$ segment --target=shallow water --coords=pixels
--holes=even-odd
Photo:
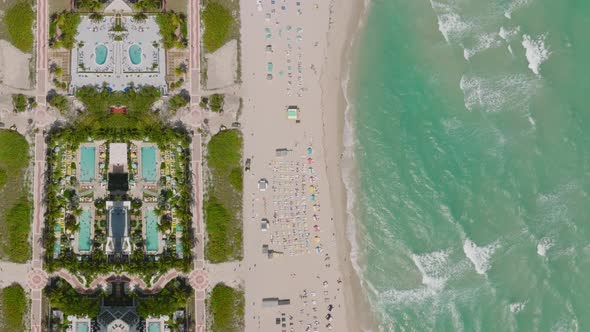
[[[374,0],[358,45],[361,49],[350,85],[356,142],[355,149],[360,175],[356,196],[361,273],[384,331],[590,331],[590,307],[586,303],[590,293],[586,278],[590,273],[590,201],[587,196],[590,186],[590,112],[587,105],[590,46],[586,39],[590,21],[590,1],[517,0],[435,1]]]

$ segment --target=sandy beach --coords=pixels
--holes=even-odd
[[[350,244],[347,237],[346,200],[340,167],[342,151],[342,131],[346,106],[341,81],[346,78],[349,45],[363,11],[363,3],[339,0],[299,2],[262,0],[241,2],[242,38],[242,93],[244,108],[241,119],[244,130],[244,158],[251,158],[251,170],[244,175],[244,259],[243,263],[246,297],[246,331],[358,331],[371,329],[373,320],[350,260]],[[288,108],[295,111],[290,114],[298,119],[287,119]]]

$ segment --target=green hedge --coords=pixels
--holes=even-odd
[[[230,29],[235,23],[234,19],[230,11],[221,4],[214,2],[210,2],[206,6],[202,14],[202,19],[204,26],[204,32],[203,39],[205,48],[209,52],[213,52],[220,48],[227,42],[230,35]]]
[[[11,261],[19,263],[25,263],[30,258],[31,252],[31,248],[28,241],[28,235],[30,231],[30,226],[32,206],[30,201],[25,197],[21,197],[14,206],[7,210],[5,217],[5,219],[7,226],[8,234],[5,234],[7,241],[3,249],[5,253]]]
[[[208,237],[206,248],[206,258],[213,263],[218,263],[242,259],[242,224],[241,220],[242,180],[242,134],[237,130],[224,130],[213,136],[208,144],[207,155],[207,163],[212,175],[208,197],[204,205],[205,218]]]
[[[35,15],[32,9],[30,1],[22,1],[17,3],[6,11],[3,19],[8,31],[11,43],[23,52],[30,52],[33,47],[34,38],[33,33],[33,23]]]
[[[213,318],[211,325],[211,332],[235,332],[242,331],[244,326],[244,304],[245,306],[244,294],[242,291],[234,289],[223,284],[217,284],[213,289],[209,301],[209,308],[210,314]]]
[[[95,318],[99,314],[100,308],[100,297],[103,294],[90,295],[78,293],[69,283],[62,279],[58,279],[45,288],[45,293],[48,298],[51,307],[61,310],[66,316],[70,315],[81,316],[88,316],[91,318]]]
[[[24,318],[27,306],[27,300],[26,295],[23,289],[20,285],[15,284],[2,289],[0,292],[2,312],[2,316],[0,320],[3,331],[25,331]]]

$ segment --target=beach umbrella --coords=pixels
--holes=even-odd
[[[319,235],[318,237],[317,234],[314,238],[314,243],[318,244],[320,241]]]
[[[308,158],[307,160],[308,164],[312,164],[313,163],[313,159],[312,158]]]
[[[314,227],[314,231],[318,232],[320,230],[318,225],[314,225],[313,229]]]
[[[308,155],[310,155],[314,152],[313,151],[312,147],[308,147],[307,151]]]

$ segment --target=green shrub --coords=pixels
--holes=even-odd
[[[0,164],[6,171],[11,173],[28,165],[29,158],[28,149],[29,151],[29,146],[25,138],[17,132],[6,130],[0,130],[0,152]]]
[[[49,104],[53,107],[57,108],[62,114],[66,112],[69,108],[69,103],[68,98],[62,95],[57,94],[52,96],[49,99]]]
[[[80,22],[80,17],[78,13],[63,12],[61,13],[52,15],[50,25],[50,40],[49,44],[51,48],[58,48],[63,47],[67,49],[71,49],[76,45],[75,37],[77,33],[77,29]],[[56,37],[57,27],[61,31],[60,35]]]
[[[88,315],[91,319],[97,317],[100,309],[100,300],[99,296],[87,295],[78,293],[70,284],[60,279],[50,286],[45,288],[45,292],[49,300],[51,307],[61,310],[67,317],[69,315],[82,316]]]
[[[141,11],[155,11],[160,9],[162,4],[162,0],[140,0],[133,4],[133,5],[136,10]]]
[[[78,9],[85,11],[96,12],[100,11],[103,7],[103,3],[101,1],[97,0],[76,0],[75,2]]]
[[[211,293],[208,309],[212,318],[211,328],[212,332],[223,332],[242,331],[244,326],[245,301],[243,291],[236,290],[223,284],[217,284],[213,289]]]
[[[206,252],[208,259],[213,263],[219,263],[227,261],[229,256],[232,254],[232,248],[231,239],[229,235],[232,221],[232,216],[228,210],[213,197],[212,197],[204,204],[206,219],[206,229],[208,237]]]
[[[136,298],[137,306],[137,312],[139,316],[145,319],[149,316],[161,316],[166,315],[171,316],[176,310],[185,308],[189,299],[192,294],[192,288],[185,283],[178,280],[169,281],[161,292],[152,295],[140,296]]]
[[[237,167],[232,170],[229,176],[229,180],[231,184],[234,188],[240,192],[244,191],[243,190],[243,172],[242,167]]]
[[[188,44],[187,36],[184,34],[182,34],[182,28],[180,37],[176,34],[176,30],[183,25],[186,24],[186,19],[185,15],[176,13],[171,10],[170,12],[158,13],[156,20],[159,26],[161,37],[162,35],[162,44],[165,49],[175,48],[185,48]]]
[[[29,52],[32,50],[34,38],[33,33],[33,23],[35,15],[32,9],[30,1],[22,1],[17,3],[6,11],[3,19],[7,28],[11,43],[23,52]]]
[[[169,109],[175,111],[187,105],[189,101],[186,94],[177,94],[169,99],[168,104]]]
[[[207,259],[215,263],[219,263],[236,259],[240,259],[242,247],[241,206],[241,181],[241,164],[242,134],[236,130],[225,130],[213,136],[208,144],[207,163],[213,176],[208,201],[204,204],[206,224],[208,239],[206,250]],[[237,173],[234,169],[240,169]]]
[[[31,249],[28,240],[28,235],[30,231],[31,210],[32,210],[31,202],[25,197],[21,197],[14,206],[7,210],[5,217],[7,228],[7,234],[4,235],[7,237],[7,242],[3,250],[11,261],[19,263],[25,263],[30,257]]]
[[[225,44],[229,37],[230,29],[235,22],[229,10],[219,3],[213,2],[208,3],[205,8],[202,14],[202,18],[204,26],[204,32],[203,39],[205,48],[209,52],[214,52]]]
[[[28,101],[25,95],[21,94],[14,94],[12,95],[12,99],[13,107],[15,112],[23,112],[27,109]]]
[[[209,103],[209,107],[212,112],[218,112],[222,111],[224,104],[224,95],[222,94],[214,94],[210,96]]]
[[[1,290],[1,304],[3,316],[0,318],[0,322],[2,322],[2,326],[5,331],[25,331],[24,318],[26,312],[27,302],[26,295],[22,287],[18,284],[14,284]]]
[[[7,171],[3,168],[0,168],[0,191],[5,184],[6,184],[8,177]]]
[[[241,133],[237,130],[225,130],[227,131],[222,131],[212,137],[208,145],[208,152],[207,159],[208,165],[221,175],[228,176],[232,169],[241,165],[241,160],[242,138]]]

